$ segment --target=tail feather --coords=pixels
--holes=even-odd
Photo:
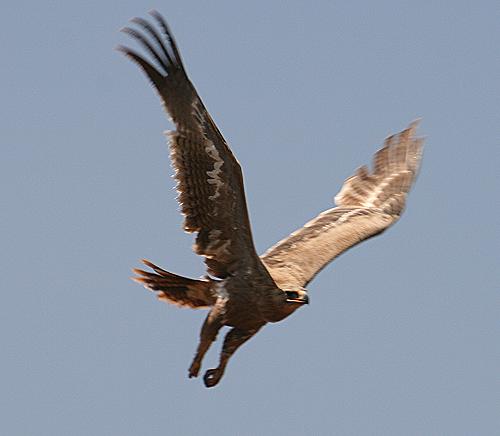
[[[166,271],[147,260],[143,260],[143,263],[155,272],[150,272],[139,269],[133,269],[134,273],[138,276],[131,278],[135,281],[142,284],[148,289],[157,292],[158,299],[171,303],[186,307],[197,308],[204,308],[212,306],[215,301],[215,297],[211,291],[211,282],[208,280],[198,280],[186,278]]]

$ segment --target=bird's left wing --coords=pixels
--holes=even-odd
[[[356,173],[345,181],[341,190],[335,198],[337,207],[324,212],[268,250],[261,258],[276,283],[282,288],[305,287],[323,267],[344,251],[362,241],[382,232],[398,220],[404,209],[407,195],[416,177],[421,160],[423,139],[414,137],[417,123],[415,122],[402,132],[386,139],[384,146],[374,155],[374,168],[372,172],[365,166],[358,169]]]
[[[129,48],[121,46],[117,48],[141,67],[159,94],[165,109],[176,126],[176,131],[170,133],[171,156],[179,195],[178,199],[185,217],[184,229],[189,232],[198,233],[194,249],[197,254],[205,256],[209,274],[222,279],[240,269],[257,269],[270,279],[255,250],[251,233],[245,197],[241,168],[187,76],[175,41],[169,27],[158,12],[152,11],[156,26],[141,18],[135,18],[131,21],[137,25],[140,31],[127,27],[121,30],[137,41],[151,57],[152,62]]]

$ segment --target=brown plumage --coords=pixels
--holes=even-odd
[[[207,387],[215,386],[221,378],[231,355],[266,323],[280,321],[308,302],[306,286],[321,269],[337,256],[354,245],[383,231],[397,221],[404,209],[406,198],[418,172],[422,150],[422,140],[415,137],[416,123],[400,133],[387,139],[382,149],[375,154],[373,171],[363,166],[346,181],[335,199],[337,207],[326,211],[271,248],[261,258],[257,255],[253,242],[245,198],[241,168],[188,78],[172,33],[159,13],[151,11],[156,27],[139,17],[132,20],[141,30],[124,27],[123,32],[136,39],[154,61],[148,61],[138,53],[126,47],[117,48],[142,68],[158,93],[166,110],[177,129],[169,134],[171,154],[182,213],[185,217],[184,230],[197,234],[194,251],[205,258],[208,275],[205,279],[193,280],[170,273],[147,261],[143,261],[153,272],[136,269],[134,279],[158,294],[159,299],[185,307],[210,309],[201,331],[199,345],[189,371],[190,378],[198,375],[203,357],[222,326],[232,326],[225,338],[218,367],[205,372],[204,381]]]

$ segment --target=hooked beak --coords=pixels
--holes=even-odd
[[[287,302],[299,304],[309,304],[309,298],[306,292],[301,290],[297,291],[286,291],[287,298]]]

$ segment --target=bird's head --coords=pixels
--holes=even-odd
[[[287,290],[285,291],[287,304],[293,304],[298,305],[309,304],[309,298],[306,290],[299,288],[301,289],[291,290]]]
[[[283,289],[276,288],[273,293],[272,303],[269,305],[269,299],[263,301],[262,299],[261,312],[267,322],[278,322],[295,312],[296,310],[304,305],[309,303],[309,299],[306,290],[301,288],[297,289],[296,287],[290,288],[292,287]]]

